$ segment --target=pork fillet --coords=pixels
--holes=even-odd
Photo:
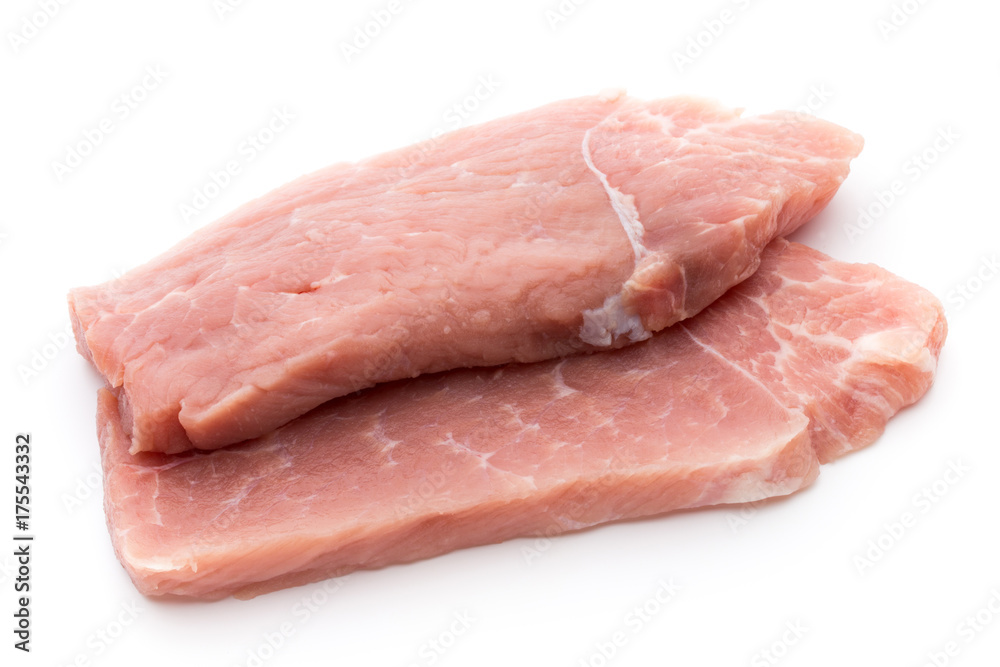
[[[72,290],[69,302],[80,351],[93,362],[116,394],[121,425],[134,452],[212,449],[262,435],[330,399],[381,382],[449,369],[543,360],[577,352],[620,347],[693,315],[756,270],[761,250],[776,236],[787,234],[818,212],[835,193],[862,145],[861,137],[828,122],[785,112],[748,118],[711,102],[684,98],[645,102],[617,94],[559,102],[355,163],[335,165],[289,183],[201,230],[151,262],[103,285]]]
[[[941,306],[931,294],[876,267],[840,263],[806,247],[777,240],[765,252],[760,270],[696,317],[641,343],[611,352],[494,369],[465,369],[382,385],[361,394],[337,399],[265,436],[236,447],[209,452],[131,455],[113,393],[100,390],[99,420],[108,522],[116,552],[139,590],[146,594],[217,598],[233,594],[243,598],[348,572],[428,557],[455,549],[522,536],[549,535],[611,521],[712,504],[745,502],[794,492],[814,480],[820,462],[871,442],[898,409],[917,400],[930,385],[946,329]]]

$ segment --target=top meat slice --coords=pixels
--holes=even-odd
[[[214,449],[264,434],[332,398],[378,383],[452,368],[536,361],[577,352],[621,347],[693,315],[757,270],[762,249],[775,237],[789,233],[817,213],[835,193],[862,145],[861,137],[830,123],[788,112],[741,119],[739,112],[703,100],[680,98],[643,102],[619,94],[566,100],[351,164],[338,164],[293,181],[200,230],[152,261],[104,285],[73,290],[68,298],[79,347],[115,390],[121,420],[133,451],[180,452],[191,448]]]

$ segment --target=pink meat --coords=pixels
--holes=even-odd
[[[616,520],[653,515],[681,508],[749,501],[793,492],[814,480],[820,461],[870,443],[895,411],[917,400],[929,387],[946,330],[941,304],[931,294],[876,267],[838,263],[811,249],[779,240],[765,252],[760,270],[697,317],[641,343],[617,351],[497,369],[469,369],[382,385],[361,394],[336,400],[255,441],[213,452],[131,455],[113,394],[101,390],[99,416],[108,521],[115,549],[137,587],[145,594],[218,598],[232,594],[247,597],[364,568],[374,568],[519,536],[550,535]]]
[[[266,433],[330,399],[381,382],[449,369],[543,360],[582,351],[621,347],[696,313],[755,270],[766,243],[806,222],[832,198],[862,146],[861,137],[830,123],[785,113],[748,118],[710,102],[683,98],[644,102],[620,95],[567,100],[352,164],[338,164],[287,184],[201,230],[151,262],[107,284],[72,291],[70,305],[80,351],[95,364],[117,396],[122,425],[136,452],[217,448]]]

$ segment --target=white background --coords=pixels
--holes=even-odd
[[[980,631],[964,624],[1000,592],[997,324],[1000,283],[986,264],[1000,249],[997,211],[998,4],[983,0],[907,2],[897,30],[885,33],[894,5],[888,0],[702,2],[564,1],[565,21],[552,18],[560,2],[404,0],[388,25],[348,62],[341,45],[389,2],[247,1],[221,16],[212,0],[152,3],[104,0],[69,2],[32,33],[41,1],[6,0],[0,13],[0,157],[0,264],[3,304],[1,540],[10,546],[14,435],[33,434],[32,654],[12,650],[12,547],[0,546],[0,665],[245,665],[286,622],[292,631],[276,651],[264,647],[265,665],[922,665],[953,640],[957,656],[937,656],[938,664],[996,665],[1000,655],[1000,613],[982,612]],[[492,93],[468,100],[470,124],[560,99],[619,86],[642,98],[697,93],[755,112],[803,107],[865,135],[868,144],[832,205],[794,238],[849,262],[875,262],[931,290],[946,303],[950,329],[936,384],[921,403],[897,416],[876,445],[825,468],[814,486],[788,499],[750,508],[718,508],[614,525],[541,543],[519,540],[350,577],[306,618],[295,607],[306,596],[324,597],[321,584],[283,591],[245,602],[170,603],[139,597],[112,553],[101,506],[94,415],[98,377],[61,337],[68,323],[64,294],[73,286],[102,282],[154,256],[199,226],[304,172],[410,143],[453,126],[451,108],[475,94],[480,76],[497,82]],[[202,213],[185,222],[180,211],[229,159],[241,159],[241,171]],[[239,146],[282,106],[296,118],[249,162]],[[114,127],[80,165],[60,179],[53,167],[107,117]],[[858,235],[849,226],[898,178],[904,191]],[[124,119],[118,97],[143,84],[146,67],[160,68],[166,75]],[[627,615],[656,594],[662,578],[682,587],[640,625]],[[455,613],[470,615],[472,624],[442,655],[429,647],[432,639],[449,644]],[[681,68],[675,59],[701,32],[702,52]],[[627,641],[609,660],[598,647],[619,630]],[[896,539],[885,531],[908,511],[917,522]],[[929,509],[914,497],[937,482],[938,493]],[[725,8],[730,20],[714,37],[706,30]],[[952,483],[942,481],[952,463],[968,469]],[[934,161],[922,170],[909,160],[927,150]],[[771,662],[759,652],[771,646],[781,659]],[[958,137],[932,148],[941,131]],[[786,632],[787,623],[801,625],[800,638]],[[97,632],[119,635],[107,645]],[[858,556],[878,561],[859,569]]]

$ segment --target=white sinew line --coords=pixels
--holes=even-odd
[[[626,234],[633,248],[636,262],[646,255],[647,251],[642,242],[644,228],[640,220],[632,195],[625,195],[619,190],[610,185],[606,175],[595,167],[592,158],[589,143],[592,128],[585,132],[582,143],[582,155],[587,166],[599,179],[603,186]]]

